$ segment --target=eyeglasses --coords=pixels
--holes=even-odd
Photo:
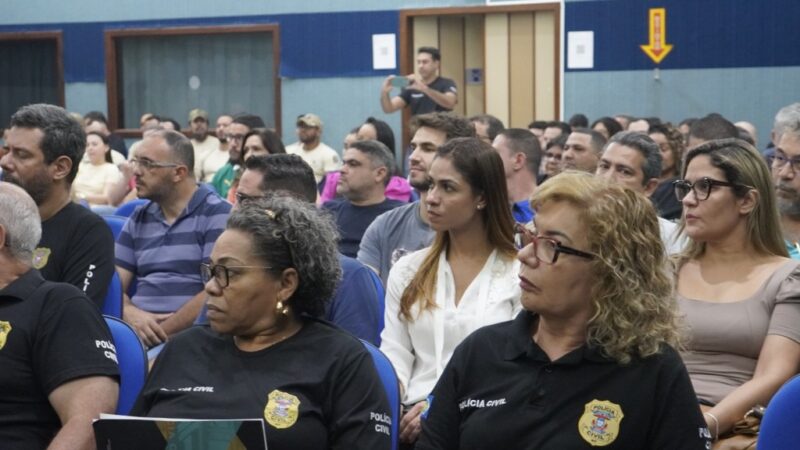
[[[795,173],[800,173],[800,158],[787,158],[785,155],[776,153],[772,157],[771,166],[772,164],[773,169],[780,169],[784,167],[789,162],[791,170]]]
[[[155,168],[161,168],[178,167],[179,165],[174,163],[170,163],[158,162],[147,159],[134,158],[130,160],[131,165],[139,166],[146,170],[151,170]]]
[[[212,277],[213,277],[220,287],[223,288],[228,287],[232,271],[235,276],[236,272],[229,269],[261,269],[268,270],[274,268],[267,266],[235,266],[213,265],[205,263],[201,263],[200,268],[201,278],[204,284],[209,282]]]
[[[253,196],[249,195],[239,192],[238,191],[235,195],[236,200],[238,204],[242,204],[244,202],[266,198],[266,196],[261,195],[257,196],[253,195]]]
[[[240,141],[244,139],[245,135],[243,134],[227,134],[226,137],[228,141]]]
[[[536,235],[524,225],[517,223],[514,228],[515,236],[515,244],[519,250],[533,243],[534,253],[538,261],[550,265],[555,264],[560,253],[568,254],[580,257],[586,259],[594,259],[595,255],[562,245],[558,240],[551,238]]]
[[[714,186],[737,187],[741,187],[741,185],[733,183],[716,180],[707,177],[703,177],[695,182],[691,183],[685,180],[677,180],[673,182],[674,191],[678,200],[681,201],[687,196],[690,191],[694,191],[695,196],[698,201],[706,200],[709,196]]]

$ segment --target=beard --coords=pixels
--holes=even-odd
[[[44,170],[41,170],[28,180],[27,181],[23,181],[14,174],[5,172],[3,174],[3,181],[17,185],[26,191],[39,207],[48,198],[52,185],[52,181]]]
[[[779,184],[778,188],[782,191],[792,194],[790,199],[780,196],[777,197],[777,206],[780,213],[794,219],[800,219],[800,193],[796,190],[785,185]]]

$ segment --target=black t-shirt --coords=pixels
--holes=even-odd
[[[530,336],[530,327],[536,316],[524,311],[512,321],[485,327],[472,334],[457,348],[433,392],[423,425],[423,433],[415,449],[526,449],[549,450],[589,449],[601,446],[607,449],[658,449],[705,450],[710,437],[687,373],[677,353],[666,345],[658,355],[636,360],[624,366],[604,356],[595,348],[583,346],[552,362]]]
[[[663,218],[669,220],[673,220],[680,219],[682,212],[682,203],[677,199],[672,182],[679,178],[675,177],[661,182],[651,196],[651,200],[658,212],[658,215]]]
[[[179,334],[169,341],[160,354],[131,415],[158,417],[207,419],[264,418],[269,450],[338,448],[345,449],[391,449],[390,431],[391,413],[386,396],[370,356],[359,340],[328,324],[304,318],[304,325],[297,334],[262,351],[244,352],[237,349],[231,336],[219,335],[207,326],[195,326]]]
[[[99,312],[79,290],[69,284],[46,282],[36,270],[30,270],[0,291],[0,449],[23,449],[45,448],[61,427],[59,417],[48,401],[48,395],[59,386],[71,380],[89,376],[118,376],[115,350],[107,327]]]
[[[406,205],[407,203],[387,198],[382,202],[377,204],[365,206],[357,206],[345,199],[335,199],[325,203],[323,209],[330,211],[333,215],[341,236],[339,243],[339,251],[343,254],[352,258],[356,258],[361,240],[367,228],[380,214],[400,206]]]
[[[442,107],[426,95],[415,89],[404,88],[399,95],[409,107],[412,116],[422,114],[441,111],[446,112],[452,110]],[[451,92],[457,94],[457,90],[455,82],[449,78],[437,77],[433,82],[428,85],[433,90],[443,93]]]
[[[70,203],[52,217],[42,223],[42,238],[33,255],[33,266],[40,271],[46,280],[72,284],[82,290],[101,309],[114,271],[114,240],[110,229],[102,218],[81,205]]]

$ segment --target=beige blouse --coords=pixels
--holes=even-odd
[[[682,356],[699,399],[716,404],[738,387],[752,378],[762,346],[767,335],[780,335],[800,343],[800,261],[788,261],[777,269],[750,298],[730,303],[718,303],[692,299],[677,295],[679,306],[689,328],[687,347]]]

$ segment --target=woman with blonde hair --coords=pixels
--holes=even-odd
[[[800,261],[789,260],[781,233],[774,189],[768,168],[758,151],[748,143],[737,139],[725,139],[708,142],[689,151],[682,172],[682,179],[675,182],[675,193],[683,204],[682,232],[690,239],[677,265],[677,297],[689,328],[688,347],[682,355],[705,414],[712,437],[724,436],[748,410],[757,405],[766,405],[780,386],[798,371],[800,359]]]
[[[403,443],[412,444],[420,433],[419,416],[426,404],[425,400],[442,372],[454,349],[468,334],[482,326],[511,319],[519,310],[519,290],[514,281],[519,266],[514,257],[513,224],[501,159],[492,147],[476,138],[457,138],[449,141],[438,149],[429,171],[431,182],[425,202],[431,227],[437,232],[432,246],[402,257],[391,270],[388,281],[384,328],[381,347],[394,365],[404,392],[402,400],[407,409],[400,422],[400,438]]]
[[[687,373],[674,346],[678,344],[677,310],[655,210],[645,196],[584,173],[570,171],[556,176],[540,186],[530,202],[536,213],[532,225],[515,227],[521,265],[519,276],[524,311],[512,321],[485,327],[469,336],[457,349],[433,392],[423,425],[423,434],[415,449],[503,448],[550,449],[585,448],[610,445],[614,448],[706,450],[708,435]]]

